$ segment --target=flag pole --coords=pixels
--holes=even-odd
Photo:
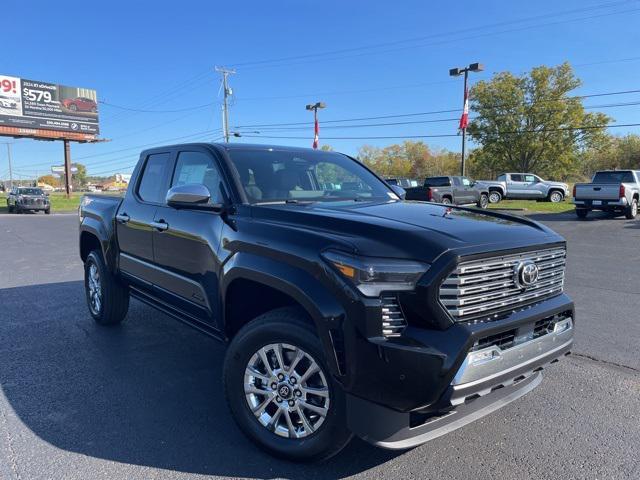
[[[465,177],[465,160],[466,138],[466,132],[468,119],[465,119],[464,123],[462,126],[462,143],[461,156],[462,154],[461,163],[461,175]],[[464,74],[464,95],[463,112],[463,116],[468,114],[468,92],[467,88],[468,76],[468,69],[465,69]]]

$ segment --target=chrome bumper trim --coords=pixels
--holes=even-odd
[[[496,346],[491,346],[481,350],[469,352],[451,383],[454,390],[466,390],[477,385],[486,384],[515,372],[525,370],[530,366],[534,367],[543,360],[553,360],[554,355],[564,350],[572,344],[574,331],[572,318],[566,318],[557,323],[554,331],[538,338],[525,342],[503,350]]]

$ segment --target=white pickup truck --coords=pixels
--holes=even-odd
[[[591,183],[574,184],[573,194],[576,214],[579,218],[585,218],[591,210],[600,210],[619,215],[624,214],[627,219],[633,219],[637,216],[640,197],[640,171],[630,170],[614,170],[612,171],[599,171],[595,173]]]

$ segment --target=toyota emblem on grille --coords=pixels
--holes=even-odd
[[[527,288],[531,286],[537,282],[539,274],[539,270],[537,265],[531,260],[527,260],[518,263],[515,269],[514,276],[514,280],[517,286],[521,288]]]

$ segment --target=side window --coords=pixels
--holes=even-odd
[[[454,177],[452,178],[454,186],[461,186],[462,184],[462,183],[459,177]]]
[[[471,182],[467,177],[463,177],[462,180],[463,185],[466,187],[467,187],[471,186]]]
[[[501,175],[497,177],[497,181],[506,181],[506,175],[502,174],[504,175]]]
[[[510,177],[512,182],[523,182],[524,180],[523,175],[519,174],[511,174]]]
[[[157,154],[151,154],[147,159],[138,189],[138,194],[143,201],[153,203],[164,203],[166,195],[165,187],[170,159],[170,153],[161,153]]]
[[[210,203],[218,203],[222,201],[222,197],[220,188],[221,176],[217,166],[213,158],[206,153],[194,151],[182,151],[178,156],[171,186],[174,186],[193,183],[202,184],[207,187],[211,195]]]
[[[524,176],[525,180],[524,181],[528,183],[532,183],[536,182],[536,177],[533,175],[526,175]]]

